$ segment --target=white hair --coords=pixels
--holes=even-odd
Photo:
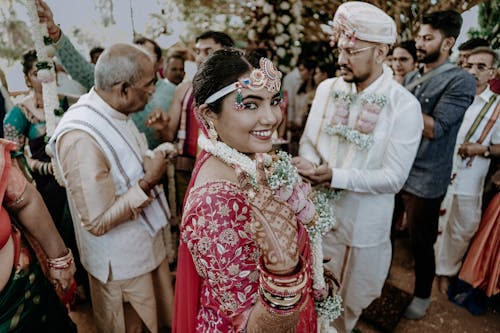
[[[104,91],[108,91],[115,85],[122,82],[133,84],[139,80],[143,74],[139,59],[145,56],[151,61],[151,56],[141,48],[132,44],[115,44],[103,52],[96,63],[95,70],[95,87]]]

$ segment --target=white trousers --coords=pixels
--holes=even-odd
[[[448,218],[441,224],[442,232],[439,236],[435,246],[436,260],[436,274],[444,276],[453,276],[457,275],[461,267],[463,258],[467,250],[471,240],[478,228],[481,218],[481,196],[470,196],[453,194],[450,199],[449,210],[447,213]]]
[[[380,296],[385,281],[390,267],[391,259],[391,247],[390,240],[379,245],[372,247],[361,248],[357,247],[351,247],[338,243],[333,232],[329,232],[323,239],[324,256],[333,259],[325,265],[333,272],[341,284],[340,293],[343,299],[343,306],[344,310],[340,318],[334,321],[333,326],[341,333],[345,332],[350,333],[355,326],[361,314],[363,309],[369,306],[373,300]]]

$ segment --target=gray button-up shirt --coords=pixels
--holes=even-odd
[[[415,160],[403,190],[423,198],[437,198],[444,195],[449,184],[452,167],[453,153],[457,134],[465,112],[474,99],[476,87],[474,77],[458,67],[454,67],[418,85],[411,91],[421,104],[422,113],[433,117],[435,122],[434,129],[434,139],[422,138]],[[405,86],[422,76],[419,70],[408,74],[404,82]]]

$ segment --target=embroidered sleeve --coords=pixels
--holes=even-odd
[[[5,117],[3,124],[4,128],[4,138],[8,140],[12,141],[16,143],[18,148],[21,149],[24,147],[25,140],[29,125],[28,120],[18,105],[17,105],[9,111]]]
[[[256,268],[259,254],[255,244],[251,237],[250,225],[251,217],[251,209],[237,186],[228,182],[214,182],[195,188],[190,192],[183,218],[182,237],[192,256],[197,270],[201,277],[205,279],[202,301],[209,308],[214,308],[233,323],[233,328],[241,325],[241,318],[256,300],[257,295],[258,275]]]

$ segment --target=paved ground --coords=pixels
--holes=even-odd
[[[485,315],[479,316],[474,316],[465,309],[455,305],[447,300],[445,296],[437,291],[435,285],[432,296],[432,303],[427,314],[423,319],[416,321],[401,319],[394,332],[397,333],[432,333],[436,332],[457,333],[496,333],[500,332],[500,314],[490,312]],[[401,239],[396,242],[395,248],[394,261],[391,270],[389,280],[392,284],[410,293],[413,287],[413,276],[410,257],[407,247],[407,240]],[[93,321],[90,305],[86,304],[78,307],[76,311],[72,312],[71,316],[78,326],[79,332],[84,333],[95,333],[96,331]],[[357,328],[363,333],[379,333],[380,331],[371,326],[367,322],[360,321]]]

